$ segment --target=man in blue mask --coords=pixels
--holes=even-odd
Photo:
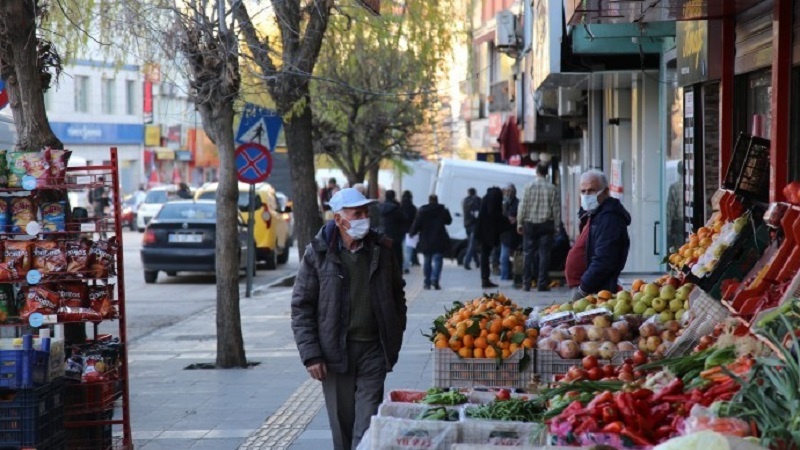
[[[582,174],[580,179],[581,199],[581,207],[589,220],[567,256],[565,271],[568,285],[574,288],[573,299],[580,299],[591,293],[596,293],[602,290],[608,290],[614,293],[618,291],[618,278],[626,263],[630,246],[630,242],[627,228],[631,222],[631,217],[620,201],[610,196],[607,179],[604,173],[593,168]]]
[[[369,227],[369,206],[374,202],[352,187],[335,193],[329,203],[335,218],[325,224],[306,249],[298,271],[292,296],[291,309],[292,328],[302,361],[312,379],[321,381],[333,439],[332,449],[349,450],[357,447],[383,399],[385,377],[397,362],[407,319],[401,268],[392,251],[392,241]]]

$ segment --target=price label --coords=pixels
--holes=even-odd
[[[32,269],[27,273],[26,278],[27,282],[32,285],[38,284],[41,280],[42,276],[41,272],[35,269]]]
[[[81,232],[95,232],[96,230],[96,223],[92,222],[88,223],[81,223],[81,227],[80,228]]]
[[[26,175],[24,176],[23,176],[21,185],[24,190],[32,190],[36,189],[37,185],[37,178],[30,175]]]
[[[43,325],[44,323],[44,315],[40,313],[36,312],[33,313],[29,315],[29,325],[32,327],[37,328]]]
[[[27,224],[26,229],[27,234],[33,236],[38,235],[41,231],[41,227],[38,222],[34,221],[32,221]]]
[[[46,324],[54,324],[58,323],[58,316],[55,314],[49,314],[47,315],[43,315],[43,323]]]

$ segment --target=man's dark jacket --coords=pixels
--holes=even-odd
[[[450,244],[448,235],[445,226],[452,223],[452,218],[449,211],[442,204],[432,204],[428,203],[420,208],[409,232],[410,236],[420,235],[417,249],[424,254],[429,254],[446,253],[449,249]]]
[[[379,204],[380,221],[383,227],[383,231],[388,237],[402,245],[405,233],[408,228],[407,219],[399,203],[395,200],[389,200]]]
[[[602,290],[617,291],[618,278],[626,263],[630,246],[630,242],[627,228],[631,222],[631,216],[618,199],[611,197],[601,203],[598,208],[590,213],[590,230],[586,249],[587,269],[582,276],[580,288],[583,292],[594,293]]]
[[[347,334],[350,318],[348,276],[340,258],[340,234],[333,221],[329,221],[306,248],[296,279],[292,296],[291,307],[292,329],[301,358],[305,366],[325,361],[328,370],[340,373],[348,371]],[[364,240],[364,249],[371,257],[369,279],[369,294],[385,358],[387,370],[391,370],[397,362],[407,321],[403,278],[391,250],[390,240],[371,230]]]
[[[480,209],[482,198],[476,195],[469,195],[462,200],[462,209],[464,226],[468,233],[472,232],[477,223],[476,215]]]
[[[493,187],[488,189],[486,194],[481,201],[480,211],[475,230],[475,240],[487,246],[498,246],[500,243],[500,237],[503,232],[511,231],[512,227],[508,218],[503,213],[503,195],[501,190],[497,187]]]

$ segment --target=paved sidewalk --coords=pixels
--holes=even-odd
[[[290,288],[272,288],[251,299],[241,299],[241,313],[248,360],[261,362],[259,366],[248,369],[214,370],[183,370],[189,364],[214,362],[216,348],[214,308],[207,309],[176,324],[143,337],[132,344],[129,351],[131,383],[131,410],[133,434],[137,449],[212,449],[216,450],[285,449],[309,449],[320,450],[330,448],[330,434],[319,383],[310,380],[299,359],[290,328]],[[451,262],[445,262],[440,291],[423,291],[421,271],[417,266],[407,278],[408,324],[399,362],[387,380],[387,390],[400,388],[427,389],[432,383],[430,342],[420,334],[428,331],[432,320],[454,301],[465,301],[481,295],[479,271],[467,271]],[[570,295],[565,287],[546,293],[525,293],[510,287],[510,282],[503,282],[499,289],[521,305],[532,306],[562,301]]]

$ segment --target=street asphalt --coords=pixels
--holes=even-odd
[[[241,300],[241,314],[247,359],[259,365],[248,369],[185,370],[187,366],[197,363],[213,363],[215,358],[215,312],[212,305],[185,314],[182,320],[141,334],[129,346],[132,430],[136,449],[194,449],[235,450],[268,449],[319,450],[331,448],[330,432],[318,382],[310,380],[300,361],[290,328],[290,287],[266,288],[253,298]],[[441,281],[442,291],[423,290],[421,269],[415,266],[407,276],[408,325],[399,361],[387,380],[386,389],[428,389],[433,381],[431,344],[420,332],[428,332],[433,319],[454,301],[470,300],[483,294],[478,270],[467,271],[446,260]],[[500,290],[522,306],[545,305],[569,297],[566,287],[546,293],[534,292],[525,293],[511,287],[510,282],[500,282]],[[149,300],[153,307],[181,299],[181,283],[176,291]],[[139,303],[129,301],[129,309],[139,309]],[[285,271],[297,265],[295,255]],[[204,294],[213,296],[213,288]]]

